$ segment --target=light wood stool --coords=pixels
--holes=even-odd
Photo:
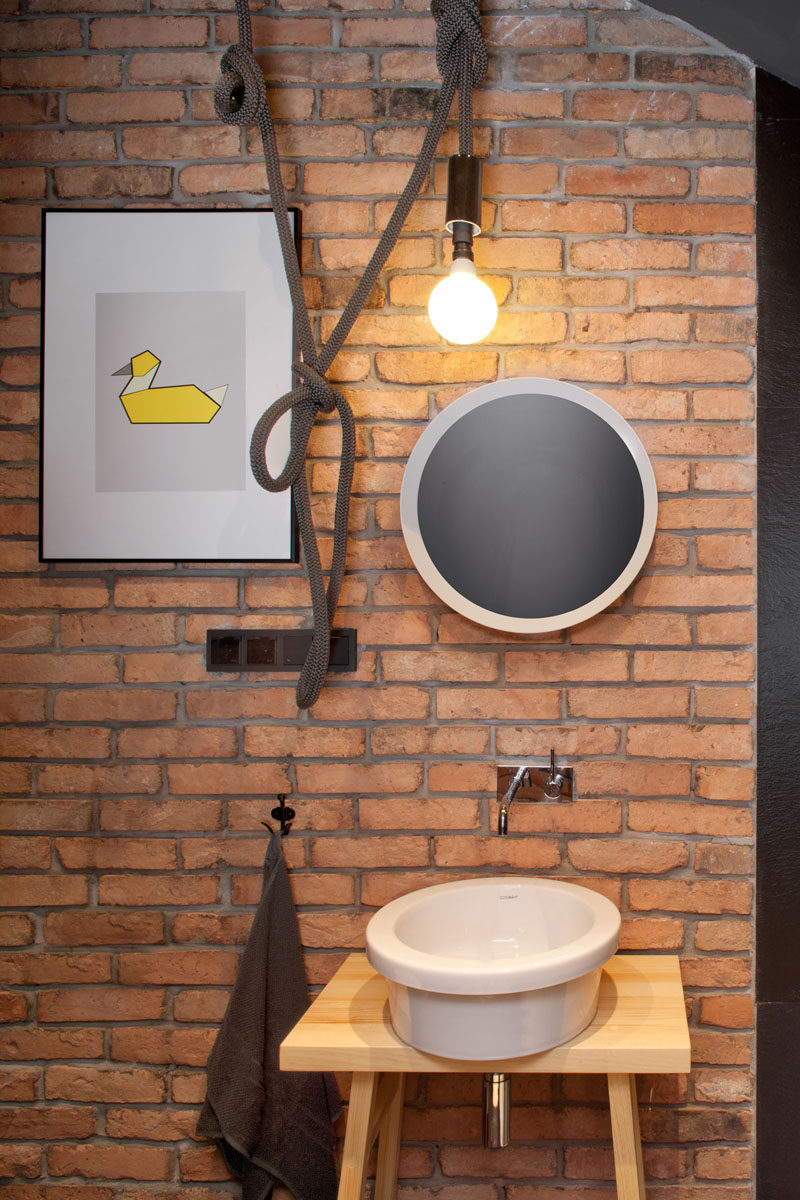
[[[525,1057],[486,1062],[445,1059],[412,1048],[397,1037],[389,1020],[386,980],[372,969],[363,954],[351,954],[281,1045],[280,1063],[283,1069],[348,1071],[353,1072],[338,1200],[361,1200],[371,1146],[379,1140],[374,1200],[395,1200],[405,1073],[590,1073],[607,1075],[618,1199],[646,1200],[635,1083],[635,1073],[685,1073],[690,1069],[690,1047],[678,958],[673,956],[617,955],[608,962],[602,973],[598,1011],[593,1021],[581,1034],[558,1047]]]

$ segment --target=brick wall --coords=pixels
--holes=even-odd
[[[622,907],[624,949],[681,954],[696,1060],[690,1077],[640,1081],[650,1200],[748,1200],[751,1196],[751,998],[753,622],[753,183],[751,77],[747,63],[630,0],[537,0],[528,14],[488,5],[489,80],[475,96],[477,152],[485,156],[485,232],[476,245],[478,263],[504,305],[491,342],[453,351],[433,337],[423,305],[449,254],[440,237],[448,131],[437,168],[335,370],[357,414],[358,457],[341,621],[359,629],[358,672],[331,680],[311,713],[298,716],[289,680],[207,677],[202,658],[207,627],[305,624],[309,592],[300,566],[39,565],[37,535],[39,219],[41,205],[252,206],[268,201],[254,138],[215,122],[210,98],[221,49],[234,39],[234,19],[199,0],[5,0],[0,77],[3,302],[0,637],[2,965],[0,969],[0,1166],[9,1200],[211,1200],[237,1191],[215,1151],[192,1137],[205,1066],[257,896],[267,814],[277,790],[293,793],[298,817],[284,848],[292,873],[311,985],[321,984],[362,937],[373,907],[423,884],[499,869],[540,871],[600,889]],[[398,525],[398,494],[405,458],[428,420],[462,391],[484,381],[528,373],[573,380],[601,395],[633,423],[651,454],[660,490],[659,528],[645,571],[611,611],[562,635],[510,638],[474,626],[437,603],[410,565]],[[407,177],[437,82],[433,23],[417,0],[316,8],[290,0],[255,17],[289,183],[303,208],[305,277],[321,335],[326,335]],[[404,1124],[401,1200],[609,1200],[614,1194],[607,1113],[599,1081],[580,1077],[515,1079],[514,1144],[502,1153],[479,1147],[479,1077],[413,1079]],[[577,770],[577,802],[513,809],[509,838],[494,835],[496,757],[547,754],[551,745]],[[311,474],[317,522],[330,529],[338,435],[323,423],[314,434]]]

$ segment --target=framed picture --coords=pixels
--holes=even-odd
[[[215,561],[297,561],[297,540],[290,492],[268,493],[257,484],[248,466],[251,431],[265,408],[292,386],[293,313],[272,210],[204,211],[47,210],[42,218],[44,247],[41,556],[42,560]],[[287,413],[269,440],[268,464],[278,474],[288,451],[289,417]]]

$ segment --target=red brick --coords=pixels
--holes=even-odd
[[[699,120],[707,120],[715,122],[737,122],[750,123],[753,117],[754,105],[752,100],[747,97],[733,93],[701,92],[697,98],[697,116]]]
[[[748,354],[737,350],[680,349],[676,350],[635,350],[631,356],[631,370],[633,380],[641,382],[747,382],[753,375],[753,362]]]
[[[619,53],[603,53],[555,52],[544,54],[527,54],[519,55],[512,71],[514,80],[523,83],[556,82],[574,80],[593,82],[604,82],[627,79],[629,71],[629,55]]]
[[[45,931],[49,943],[56,946],[156,944],[164,941],[164,919],[162,914],[153,912],[132,912],[124,913],[112,912],[64,912],[49,914],[45,920]]]
[[[360,799],[359,804],[359,826],[363,829],[390,829],[426,831],[432,829],[462,829],[479,827],[479,802],[462,797],[454,798],[434,798],[426,797],[418,799],[383,797],[379,799]]]
[[[0,65],[0,85],[5,88],[22,89],[82,89],[86,88],[111,89],[119,87],[121,82],[121,57],[113,55],[70,55],[8,57]]]
[[[721,877],[727,875],[735,875],[752,876],[754,867],[754,856],[752,847],[743,845],[719,845],[715,843],[697,845],[695,852],[695,872]]]
[[[709,951],[725,951],[748,950],[752,948],[753,942],[753,932],[750,924],[744,921],[730,920],[718,920],[714,921],[699,921],[696,926],[695,945],[698,950]]]
[[[624,918],[620,938],[620,949],[626,951],[672,950],[679,951],[683,949],[684,941],[684,928],[682,920],[670,918]]]
[[[32,921],[26,916],[19,914],[1,914],[0,919],[0,946],[19,946],[28,945],[33,942],[35,934],[35,928]]]
[[[663,91],[652,91],[645,89],[616,89],[583,89],[576,91],[573,103],[573,117],[580,120],[598,120],[613,121],[625,124],[640,121],[674,122],[687,120],[691,112],[691,98],[687,92],[677,92],[671,89]]]
[[[109,125],[124,122],[179,121],[185,113],[186,105],[184,94],[178,90],[153,90],[146,91],[112,92],[103,94],[78,92],[66,95],[66,112],[68,121],[78,124],[94,124],[101,123]]]
[[[563,249],[561,240],[556,238],[523,238],[503,236],[503,237],[481,237],[474,245],[475,262],[478,269],[557,270],[562,266]]]
[[[379,836],[375,837],[368,836],[356,839],[350,838],[314,838],[311,844],[311,866],[326,867],[425,866],[428,862],[428,837]]]
[[[5,1178],[19,1177],[31,1179],[35,1179],[41,1175],[42,1156],[42,1148],[39,1146],[18,1144],[13,1146],[0,1146],[0,1170]]]
[[[390,681],[420,681],[441,680],[451,682],[490,681],[498,679],[498,658],[497,654],[440,650],[430,651],[413,651],[384,651],[381,656],[384,678]]]
[[[0,957],[3,968],[3,977],[6,982],[17,984],[83,983],[106,982],[111,978],[111,957],[107,954],[64,954],[44,952],[18,952]]]
[[[287,792],[292,789],[284,767],[276,764],[238,764],[208,763],[210,764],[186,765],[171,764],[167,767],[170,792],[175,795],[212,793],[212,794],[280,792]]]
[[[618,681],[627,680],[629,673],[629,655],[623,651],[543,651],[539,652],[513,651],[505,656],[507,680],[514,682],[556,683],[560,681]]]
[[[707,725],[693,725],[680,728],[670,728],[668,746],[665,746],[665,733],[663,725],[632,725],[628,728],[626,748],[628,754],[662,758],[666,756],[678,758],[685,757],[717,760],[724,759],[749,759],[752,754],[752,734],[748,725],[736,725],[711,724]]]
[[[709,54],[680,54],[648,52],[644,51],[636,55],[635,75],[637,80],[652,80],[665,83],[702,82],[745,88],[749,86],[750,72],[743,63],[733,58]]]
[[[727,686],[718,688],[710,687],[695,687],[695,716],[702,718],[716,718],[721,717],[750,719],[755,713],[755,698],[754,689],[745,687],[741,688]]]
[[[212,984],[230,984],[234,981],[238,962],[238,955],[232,952],[202,949],[190,951],[164,950],[154,950],[147,952],[122,952],[119,956],[119,981],[123,984],[178,984],[183,983]]]
[[[88,883],[86,879],[74,876],[58,875],[2,875],[0,879],[0,896],[5,907],[47,907],[85,904],[88,900]]]
[[[0,1032],[0,1051],[5,1061],[21,1061],[41,1059],[80,1059],[99,1058],[103,1053],[103,1036],[101,1030],[51,1030],[19,1027]],[[84,1067],[84,1071],[91,1071],[92,1067]]]
[[[38,1020],[44,1022],[74,1022],[87,1023],[128,1020],[159,1020],[165,1015],[166,993],[161,989],[148,989],[106,986],[48,990],[40,995],[38,1003]]]
[[[718,650],[649,650],[635,652],[633,658],[633,679],[651,682],[669,680],[749,681],[753,678],[754,662],[752,654],[748,651]]]
[[[644,764],[633,762],[585,762],[580,765],[579,784],[581,797],[622,795],[645,796],[682,796],[688,793],[690,777],[688,767],[681,764],[659,762]]]
[[[752,196],[754,192],[754,170],[749,167],[702,167],[698,172],[698,196],[713,196],[736,197],[744,199]]]
[[[730,1070],[721,1071],[696,1069],[693,1074],[696,1101],[714,1103],[742,1103],[752,1098],[753,1082],[749,1073]]]
[[[589,724],[574,725],[558,726],[503,726],[496,729],[496,748],[499,754],[507,756],[522,755],[536,755],[549,762],[549,752],[554,737],[564,754],[583,756],[614,753],[619,745],[619,734],[617,730],[604,724],[593,725]]]
[[[681,961],[681,972],[685,986],[704,988],[738,988],[747,987],[751,982],[751,971],[749,961],[740,957],[725,959],[714,957],[705,957],[693,959],[684,957]]]
[[[161,781],[158,768],[145,766],[78,767],[54,765],[39,767],[38,775],[40,792],[49,794],[72,793],[102,794],[107,793],[155,793],[160,789]]]
[[[520,840],[513,838],[458,836],[439,836],[434,839],[434,861],[438,867],[466,867],[473,868],[486,865],[494,867],[512,867],[516,869],[546,869],[561,866],[561,852],[557,840],[537,837],[533,844],[529,840]]]
[[[197,838],[183,839],[181,847],[184,865],[187,869],[192,870],[228,865],[257,867],[263,860],[264,854],[263,838],[257,839],[238,838],[229,840]]]
[[[576,869],[609,872],[615,874],[653,874],[662,873],[688,864],[688,853],[684,844],[679,842],[653,841],[607,840],[594,838],[582,840],[570,840],[568,844],[568,859]]]
[[[704,47],[706,43],[698,34],[668,18],[654,17],[648,14],[638,14],[636,11],[618,15],[612,13],[598,16],[596,27],[596,37],[599,42],[620,46],[626,45],[638,48],[649,46],[659,46],[682,47],[691,46]]]
[[[698,643],[715,645],[751,643],[754,639],[754,624],[753,613],[722,613],[699,615],[697,619]]]
[[[695,795],[705,799],[730,801],[742,803],[752,800],[754,793],[754,771],[750,768],[702,765],[697,768],[695,784]]]
[[[212,1021],[218,1023],[222,1020],[227,1006],[228,996],[226,992],[217,990],[211,990],[205,991],[194,989],[176,994],[173,1003],[173,1014],[175,1020],[191,1022],[197,1021],[202,1022]]]
[[[751,836],[753,831],[752,813],[747,809],[723,805],[670,802],[631,801],[628,806],[628,825],[630,829],[647,832],[697,834],[709,836]]]
[[[143,876],[137,873],[100,876],[98,880],[98,899],[101,904],[128,906],[135,905],[174,906],[197,904],[213,904],[219,901],[219,879],[215,876],[184,877],[179,879],[174,875],[157,876],[153,875]]]
[[[515,200],[504,201],[502,208],[502,229],[509,231],[577,232],[582,233],[613,232],[624,231],[626,227],[626,217],[624,207],[620,204],[603,201],[581,201]]]
[[[446,688],[440,687],[437,692],[436,707],[439,720],[476,720],[480,721],[497,720],[557,720],[561,714],[558,689],[528,688],[505,688],[501,690],[486,688]]]
[[[752,233],[754,228],[754,211],[752,206],[739,204],[702,202],[681,204],[679,203],[638,203],[634,208],[634,228],[643,233],[686,234]]]
[[[565,174],[565,189],[567,194],[589,196],[605,195],[620,196],[624,195],[645,196],[686,196],[691,184],[690,172],[685,168],[677,166],[631,166],[619,167],[604,165],[581,164],[567,167]]]
[[[173,173],[170,168],[145,166],[77,166],[73,167],[57,167],[54,171],[55,191],[61,200],[79,198],[89,194],[99,199],[117,196],[134,197],[167,197],[173,189]]]
[[[662,909],[667,911],[707,913],[750,913],[752,903],[752,887],[749,883],[726,880],[707,881],[675,880],[631,880],[628,885],[629,901],[632,909],[642,911]]]
[[[628,717],[680,717],[689,715],[689,688],[638,688],[629,686],[617,688],[569,688],[567,692],[567,709],[572,716],[606,718],[622,720]]]
[[[107,1179],[135,1178],[141,1180],[165,1180],[171,1177],[173,1166],[172,1155],[167,1148],[93,1142],[82,1145],[69,1145],[63,1144],[50,1147],[48,1154],[48,1169],[52,1176],[68,1176],[79,1175],[86,1178]]]
[[[413,383],[487,382],[495,379],[497,371],[497,355],[491,352],[470,350],[457,355],[418,351],[378,351],[375,355],[375,366],[379,379],[396,383]]]
[[[749,1065],[752,1058],[751,1036],[743,1034],[730,1034],[696,1031],[692,1039],[693,1062],[727,1065]],[[710,1200],[718,1200],[715,1195]]]
[[[216,1038],[217,1029],[186,1028],[164,1029],[136,1025],[128,1027],[115,1027],[111,1034],[111,1056],[113,1060],[200,1066],[205,1065]]]
[[[424,754],[480,754],[488,749],[489,738],[488,731],[468,725],[463,726],[427,727],[408,725],[373,727],[370,736],[370,743],[373,754],[418,756]]]
[[[751,576],[726,574],[693,577],[660,575],[641,578],[634,588],[634,603],[646,607],[702,608],[732,606],[751,606],[753,598],[753,581]],[[670,502],[664,501],[662,506]]]
[[[12,132],[0,133],[0,160],[11,161],[31,160],[35,162],[61,162],[79,159],[84,160],[110,160],[115,157],[114,136],[108,131],[72,131],[28,130],[23,132]]]
[[[89,46],[95,49],[133,48],[179,46],[204,46],[208,37],[208,20],[204,17],[178,17],[149,15],[145,17],[99,17],[89,21]]]
[[[194,51],[172,53],[164,51],[152,53],[144,52],[131,54],[128,69],[128,80],[131,85],[152,85],[175,84],[183,86],[191,84],[204,85],[213,84],[216,80],[219,67],[219,59],[217,54]],[[110,56],[104,55],[99,57],[105,58]]]
[[[0,992],[0,1022],[15,1022],[24,1021],[28,1018],[31,1007],[27,997],[18,993],[6,992]]]
[[[751,996],[742,994],[721,994],[719,995],[708,995],[700,997],[700,1020],[702,1024],[721,1026],[727,1028],[753,1028],[753,1001]]]
[[[473,1146],[456,1146],[444,1145],[439,1154],[444,1176],[464,1176],[512,1179],[523,1177],[553,1177],[556,1173],[556,1153],[554,1149],[512,1145],[500,1150],[489,1150]]]
[[[623,382],[626,372],[624,355],[619,351],[575,350],[537,350],[521,349],[509,351],[506,355],[506,377],[511,378],[522,376],[538,375],[582,382]]]

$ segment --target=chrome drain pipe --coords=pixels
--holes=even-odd
[[[501,1148],[509,1145],[510,1104],[510,1076],[506,1073],[486,1073],[483,1077],[483,1143],[486,1148]]]

